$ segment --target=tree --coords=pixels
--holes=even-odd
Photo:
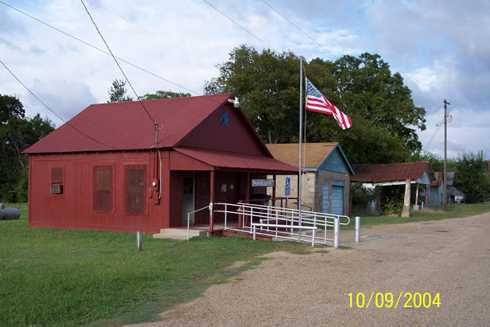
[[[305,63],[305,71],[309,79],[335,104],[352,117],[354,127],[347,131],[340,130],[333,119],[314,113],[307,113],[307,138],[309,142],[335,141],[340,142],[354,163],[382,163],[408,160],[414,155],[420,153],[422,147],[416,133],[417,129],[425,129],[425,110],[414,105],[410,90],[406,87],[400,74],[396,73],[392,74],[388,64],[378,55],[366,53],[358,57],[344,56],[335,61],[330,61],[318,58]],[[290,52],[276,53],[270,50],[259,52],[253,48],[242,46],[232,51],[228,60],[219,66],[219,75],[205,84],[205,93],[230,92],[239,97],[242,107],[261,138],[265,141],[271,143],[297,142],[299,83],[299,57]]]
[[[457,160],[456,167],[455,186],[464,193],[466,202],[474,203],[475,202],[480,202],[488,200],[490,193],[490,182],[488,174],[488,168],[487,163],[484,159],[483,152],[477,153],[467,153]]]
[[[131,97],[127,95],[126,82],[122,80],[115,79],[112,83],[109,93],[110,100],[107,102],[112,103],[117,102],[132,101]]]
[[[185,93],[169,91],[158,90],[154,93],[148,93],[146,94],[142,97],[141,98],[145,100],[156,99],[167,99],[179,97],[189,97],[192,95],[189,93]]]
[[[53,127],[50,121],[37,115],[32,118],[26,118],[24,108],[22,104],[17,98],[0,94],[0,199],[2,198],[10,201],[15,200],[27,200],[27,172],[26,157],[23,153],[24,149],[36,142],[42,137],[52,131]]]

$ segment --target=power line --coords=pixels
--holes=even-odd
[[[111,54],[97,46],[88,42],[77,36],[63,30],[39,18],[34,16],[23,10],[13,6],[7,3],[2,0],[0,0],[0,4],[1,4],[41,24],[53,30],[79,42],[106,55],[111,56]],[[128,60],[121,57],[117,57],[120,61],[130,66],[161,80],[192,93],[196,94],[200,93],[185,86],[162,76],[153,72],[148,69],[138,65]]]
[[[205,4],[217,12],[221,15],[226,18],[234,24],[241,28],[241,29],[254,38],[260,41],[261,42],[265,43],[265,41],[261,38],[259,37],[244,26],[234,19],[219,9],[208,1],[206,0],[202,0]]]
[[[10,69],[7,64],[0,59],[0,63],[15,80],[26,90],[40,103],[50,112],[60,120],[60,121],[69,126],[79,133],[81,135],[93,141],[102,146],[112,149],[112,147],[104,143],[85,133],[77,127],[68,122],[49,106],[35,93]]]
[[[300,31],[308,38],[315,43],[316,43],[317,46],[322,47],[322,45],[308,33],[306,31],[293,21],[288,18],[273,7],[268,1],[264,0],[261,1],[275,13],[281,17],[287,22],[294,26],[294,27]]]
[[[97,32],[101,38],[120,71],[136,97],[136,101],[140,104],[142,108],[148,117],[154,125],[155,133],[158,133],[159,124],[153,117],[146,107],[136,91],[133,85],[114,54],[111,49],[100,30],[84,1],[80,0],[86,12],[94,26]],[[158,142],[158,137],[159,136],[155,135],[155,146]]]

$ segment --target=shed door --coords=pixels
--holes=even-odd
[[[329,190],[328,183],[327,183],[322,186],[322,212],[327,213],[329,213],[330,208],[329,203]]]
[[[332,188],[332,208],[331,213],[338,215],[343,215],[344,213],[344,187],[339,185],[333,185]]]

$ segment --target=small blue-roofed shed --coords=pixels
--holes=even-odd
[[[354,171],[345,154],[341,147],[338,143],[306,143],[304,153],[304,163],[303,190],[302,205],[306,208],[316,211],[344,215],[348,215],[351,209],[350,192],[350,181]],[[284,206],[285,198],[287,197],[288,206],[292,207],[297,205],[297,190],[298,186],[297,175],[292,175],[288,176],[278,176],[276,183],[276,202],[281,202]],[[298,165],[298,144],[267,144],[268,148],[275,158],[292,165]],[[291,194],[287,196],[285,190],[286,177],[291,180]]]

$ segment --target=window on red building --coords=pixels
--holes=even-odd
[[[94,211],[103,212],[108,212],[112,211],[113,205],[113,168],[110,166],[98,166],[94,168],[93,195],[94,196],[93,203],[93,207]]]
[[[63,194],[63,188],[64,184],[63,179],[64,179],[63,168],[59,167],[53,167],[55,168],[51,168],[51,188],[50,186],[51,193],[56,195]]]

